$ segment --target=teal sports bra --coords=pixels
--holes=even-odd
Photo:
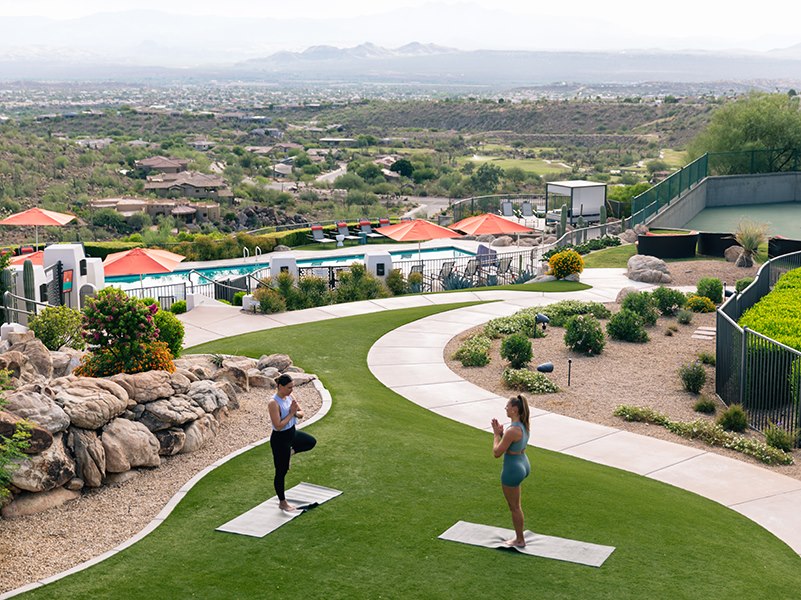
[[[508,426],[519,426],[522,431],[522,436],[520,440],[514,442],[508,447],[507,452],[519,453],[523,451],[526,447],[528,443],[529,437],[529,433],[521,422],[513,422]]]

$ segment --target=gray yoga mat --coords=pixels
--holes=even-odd
[[[278,498],[275,496],[219,527],[215,530],[261,538],[288,522],[299,516],[304,512],[341,494],[341,491],[303,482],[286,491],[286,498],[289,503],[299,509],[295,511],[284,511],[278,507]]]
[[[514,550],[529,555],[571,562],[596,567],[600,567],[616,548],[600,545],[533,533],[527,530],[524,534],[526,546],[522,548],[515,547]],[[441,539],[490,548],[508,548],[504,542],[515,537],[514,530],[460,521],[439,536]]]

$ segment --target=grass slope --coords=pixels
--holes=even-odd
[[[509,527],[509,516],[499,488],[500,462],[490,456],[491,435],[442,418],[401,398],[378,383],[366,368],[366,353],[379,336],[405,323],[458,305],[384,312],[265,331],[204,345],[194,350],[258,355],[274,352],[288,352],[300,366],[318,374],[335,398],[330,414],[308,429],[319,441],[313,452],[294,458],[287,486],[303,480],[344,490],[344,494],[261,539],[214,532],[214,528],[273,495],[270,450],[265,444],[219,467],[194,487],[162,526],[135,546],[92,568],[27,595],[31,598],[275,598],[470,598],[491,596],[510,584],[536,598],[795,598],[801,578],[801,560],[788,547],[747,519],[706,499],[634,475],[543,450],[532,450],[533,475],[524,484],[523,500],[530,530],[618,547],[601,569],[441,541],[436,537],[459,519]]]

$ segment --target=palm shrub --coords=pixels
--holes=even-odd
[[[636,292],[626,295],[621,304],[621,308],[630,310],[639,315],[645,326],[651,326],[655,325],[659,316],[651,296],[650,292]]]
[[[605,345],[605,337],[600,323],[596,318],[591,315],[577,315],[570,318],[565,325],[565,329],[564,342],[567,347],[574,351],[590,355],[596,355],[601,353]]]
[[[722,301],[723,293],[723,286],[721,280],[717,278],[710,277],[700,279],[697,283],[697,291],[696,296],[705,297],[711,300],[714,304],[718,304]]]
[[[296,310],[301,308],[293,274],[287,271],[282,271],[275,276],[272,280],[275,289],[284,299],[287,310]]]
[[[571,275],[581,273],[584,268],[584,262],[580,254],[572,249],[568,249],[553,255],[548,259],[549,269],[549,274],[559,279],[563,279]]]
[[[158,336],[159,340],[166,343],[173,357],[176,358],[180,355],[182,349],[185,332],[183,323],[170,311],[159,310],[154,316],[154,320],[158,330]]]
[[[504,339],[501,345],[500,353],[501,357],[509,361],[512,368],[519,369],[528,364],[532,358],[532,350],[531,343],[527,336],[523,334],[518,333],[511,335]]]
[[[705,296],[691,295],[687,298],[686,307],[693,312],[703,313],[714,312],[715,310],[715,305],[713,301]]]
[[[466,367],[478,367],[487,365],[490,361],[489,351],[491,347],[491,340],[487,337],[481,334],[472,336],[463,342],[454,355],[454,359],[458,360]]]
[[[662,315],[667,316],[676,314],[686,303],[686,297],[681,291],[669,288],[664,286],[660,286],[651,293],[651,298],[656,307]]]
[[[695,362],[683,365],[679,368],[679,374],[685,390],[691,393],[698,394],[703,387],[706,381],[707,374],[703,366],[698,362]]]
[[[646,343],[649,339],[648,333],[645,331],[641,317],[636,313],[627,309],[622,309],[611,317],[606,328],[609,337],[616,340],[638,343]]]
[[[768,226],[750,221],[741,221],[738,225],[737,229],[734,234],[734,238],[742,248],[742,252],[735,264],[739,267],[749,267],[753,266],[753,259],[756,255],[759,249],[760,245],[767,241]]]
[[[66,306],[51,306],[43,309],[40,313],[29,320],[28,326],[39,340],[51,351],[56,351],[63,346],[79,349],[85,348],[85,342],[82,336],[83,318],[80,311]]]
[[[746,430],[748,426],[748,416],[741,404],[733,404],[722,414],[718,420],[718,424],[727,431],[742,432]]]

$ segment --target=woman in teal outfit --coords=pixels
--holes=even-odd
[[[506,429],[494,418],[491,423],[494,435],[493,452],[495,458],[504,457],[501,479],[503,493],[511,512],[516,537],[506,542],[508,546],[522,547],[526,545],[524,537],[524,517],[521,505],[521,484],[530,472],[530,464],[525,452],[529,437],[529,408],[527,400],[524,396],[519,395],[509,399],[505,407],[507,417],[511,418],[511,423]]]

